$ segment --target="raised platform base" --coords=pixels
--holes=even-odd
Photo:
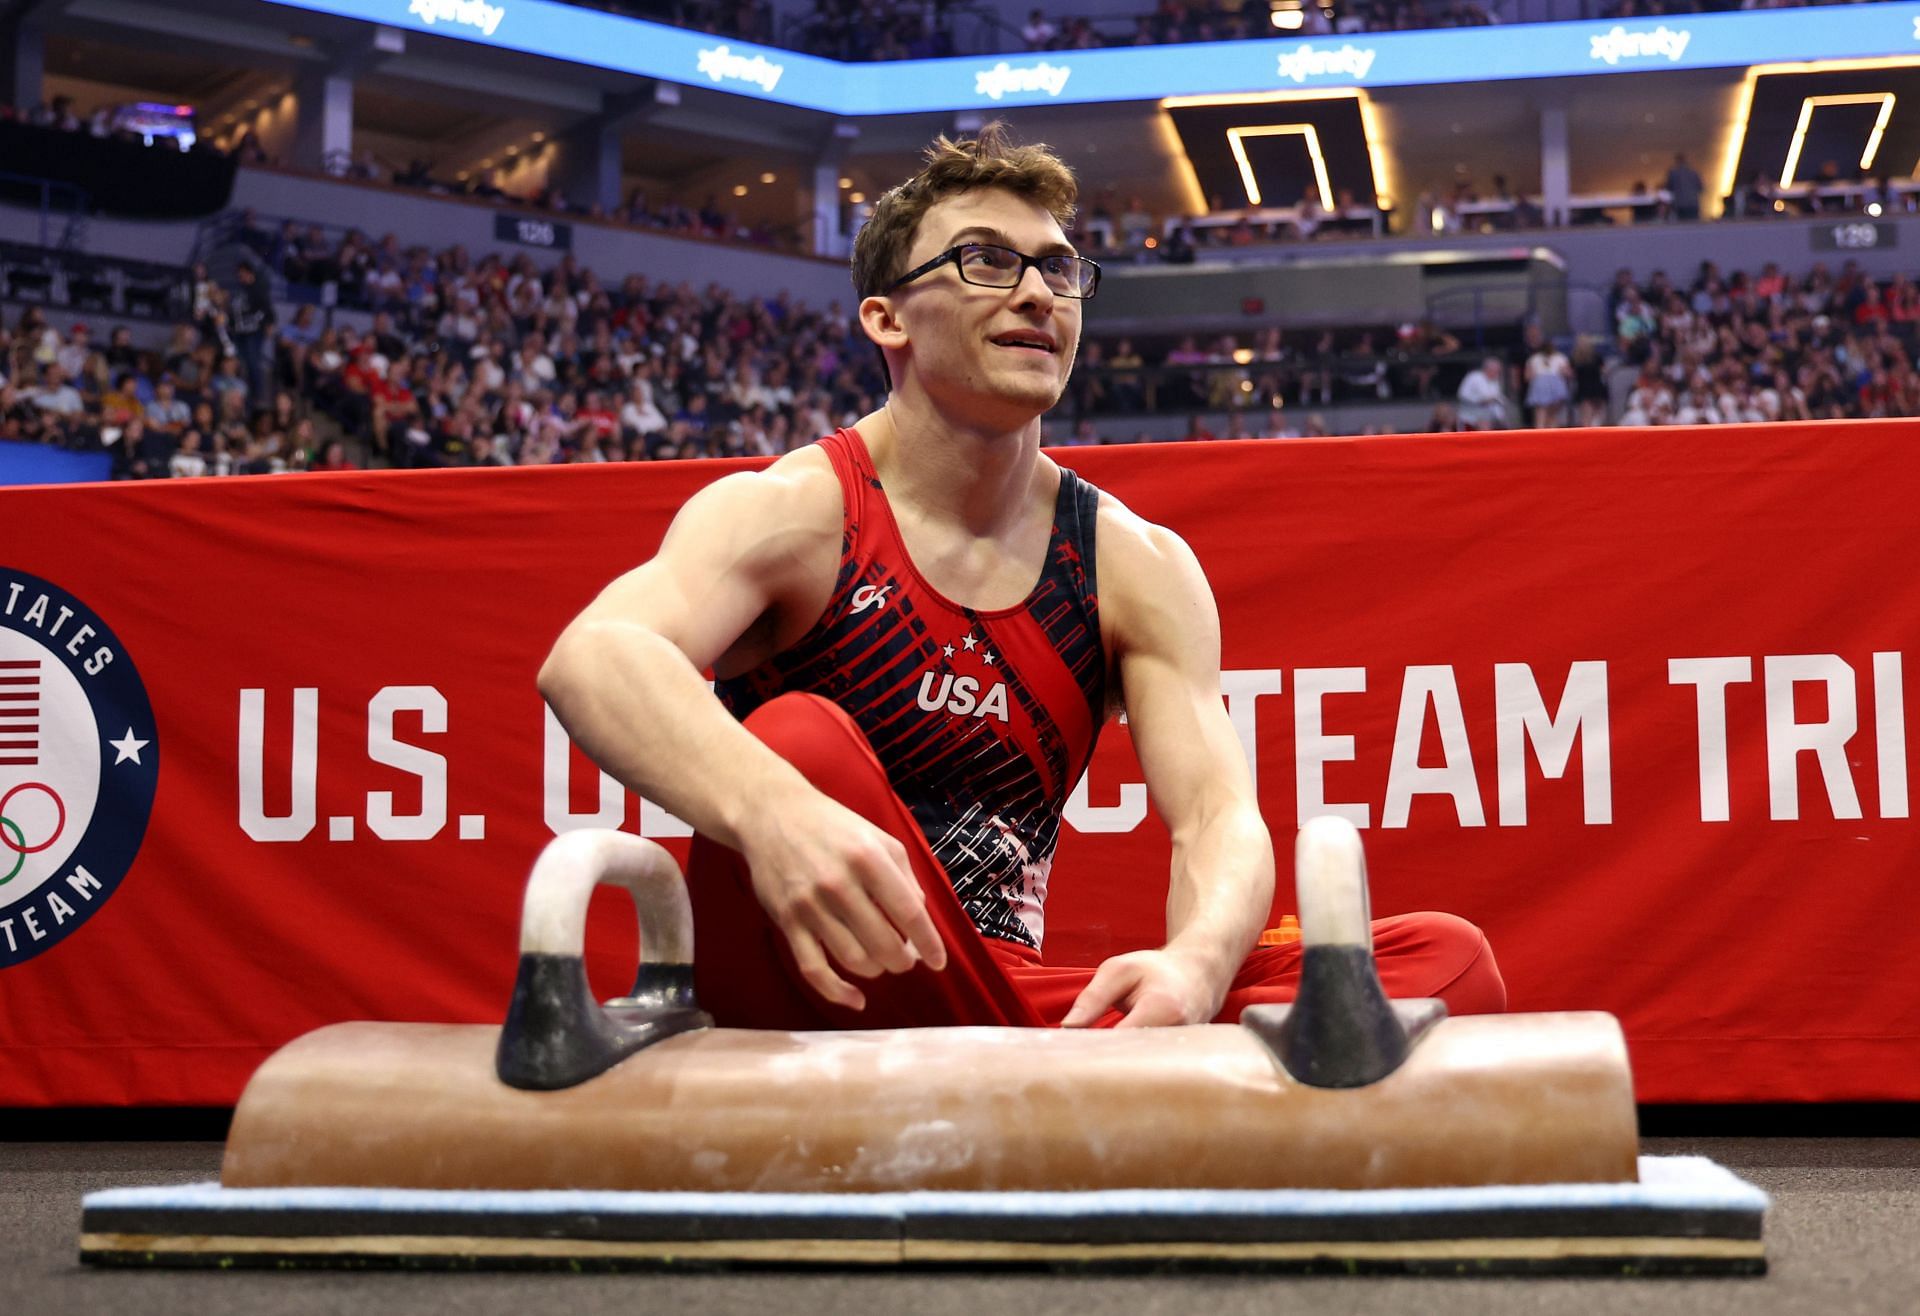
[[[1702,1157],[1639,1158],[1639,1183],[1387,1190],[1118,1190],[1078,1193],[723,1194],[549,1191],[501,1192],[327,1188],[225,1189],[215,1184],[106,1190],[85,1197],[80,1260],[93,1265],[179,1267],[335,1267],[587,1270],[741,1266],[921,1267],[1220,1268],[1347,1274],[1459,1274],[1762,1275],[1765,1193]]]

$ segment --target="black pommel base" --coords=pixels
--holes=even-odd
[[[556,1090],[575,1086],[599,1075],[637,1051],[668,1037],[712,1026],[712,1019],[696,1007],[691,964],[642,964],[632,995],[609,1011],[594,1001],[581,956],[523,953],[496,1055],[496,1075],[510,1087],[531,1090]]]
[[[1325,945],[1305,948],[1299,989],[1293,1005],[1248,1006],[1239,1022],[1258,1036],[1290,1076],[1300,1083],[1323,1088],[1355,1088],[1378,1082],[1399,1068],[1423,1034],[1447,1015],[1440,1000],[1389,1001],[1381,985],[1370,949],[1360,945]]]

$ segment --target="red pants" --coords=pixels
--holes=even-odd
[[[1094,974],[1093,968],[1047,966],[1025,947],[981,936],[961,906],[912,814],[891,788],[879,760],[853,721],[835,705],[817,696],[791,693],[768,702],[746,719],[747,728],[801,771],[814,786],[896,837],[905,848],[934,924],[948,950],[948,967],[938,974],[924,967],[867,980],[847,976],[867,997],[866,1009],[853,1012],[822,999],[801,977],[784,937],[761,909],[740,854],[700,836],[693,841],[688,876],[696,932],[695,985],[701,1005],[725,1026],[797,1030],[963,1025],[1056,1026]],[[1373,934],[1379,971],[1389,997],[1439,997],[1455,1014],[1495,1012],[1505,1009],[1505,988],[1487,941],[1477,927],[1450,914],[1416,913],[1374,921]],[[1302,947],[1297,943],[1254,949],[1235,976],[1217,1022],[1235,1022],[1246,1005],[1290,1001],[1298,980]],[[1098,1023],[1108,1027],[1122,1016],[1112,1011]]]

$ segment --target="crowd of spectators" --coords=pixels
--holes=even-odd
[[[244,261],[224,284],[195,269],[191,313],[159,348],[137,348],[127,327],[54,329],[37,306],[0,330],[0,438],[109,450],[117,476],[130,478],[348,468],[358,459],[400,467],[535,464],[781,454],[868,412],[885,394],[879,358],[839,303],[813,310],[784,295],[750,298],[630,275],[609,284],[568,257],[543,270],[530,258],[326,241],[324,229],[254,234],[265,268]],[[1622,270],[1606,299],[1612,333],[1557,345],[1533,325],[1490,353],[1429,322],[1379,329],[1284,331],[1148,342],[1089,335],[1067,396],[1048,424],[1055,442],[1091,442],[1129,428],[1131,416],[1186,415],[1191,439],[1326,432],[1314,409],[1349,403],[1426,403],[1424,431],[1602,424],[1651,425],[1920,416],[1920,375],[1913,366],[1920,287],[1903,275],[1880,285],[1850,262],[1792,277],[1770,264],[1756,274],[1724,273],[1709,261],[1683,286],[1659,272],[1641,283]],[[359,310],[332,324],[322,302]],[[266,291],[277,276],[291,300],[276,304]],[[1206,417],[1227,417],[1217,435]]]
[[[735,209],[723,208],[715,195],[709,195],[696,207],[674,199],[653,197],[644,189],[636,188],[611,213],[597,203],[583,205],[568,197],[562,187],[550,184],[512,191],[499,185],[486,171],[469,171],[467,178],[447,178],[436,173],[433,162],[418,158],[395,168],[365,149],[330,161],[327,171],[338,178],[420,189],[438,195],[459,195],[559,215],[570,214],[651,231],[792,250],[802,246],[799,226],[776,229],[763,224],[746,224]],[[242,162],[286,168],[285,161],[265,151],[250,133],[243,134],[234,148]]]
[[[1643,285],[1624,269],[1617,274],[1606,301],[1612,335],[1581,335],[1569,355],[1532,326],[1512,352],[1487,356],[1459,385],[1453,403],[1437,407],[1427,429],[1549,428],[1609,423],[1634,427],[1920,416],[1920,376],[1913,364],[1920,331],[1920,288],[1905,274],[1880,284],[1849,261],[1836,273],[1823,263],[1794,279],[1769,262],[1757,275],[1724,272],[1708,261],[1684,287],[1657,270]]]
[[[1609,300],[1620,358],[1637,372],[1619,424],[1708,424],[1756,421],[1920,416],[1920,377],[1913,365],[1916,329],[1920,327],[1920,289],[1904,274],[1882,285],[1848,262],[1836,273],[1821,263],[1796,279],[1769,262],[1758,274],[1723,273],[1711,262],[1704,263],[1690,284],[1678,286],[1658,271],[1641,287],[1626,270],[1617,275]]]
[[[1116,189],[1106,186],[1090,196],[1071,236],[1078,248],[1104,262],[1194,263],[1200,253],[1283,243],[1377,236],[1387,230],[1419,236],[1455,233],[1495,233],[1542,228],[1549,223],[1538,197],[1519,193],[1498,173],[1484,186],[1468,175],[1456,178],[1448,188],[1423,187],[1404,215],[1381,216],[1369,200],[1341,188],[1330,210],[1311,191],[1294,207],[1271,211],[1232,207],[1216,195],[1206,215],[1168,218],[1155,213],[1136,196],[1121,200]],[[1829,159],[1792,188],[1782,188],[1763,172],[1754,174],[1736,188],[1718,214],[1719,219],[1760,221],[1811,216],[1891,217],[1915,212],[1920,193],[1883,171],[1872,176]],[[1688,223],[1700,221],[1714,208],[1704,179],[1685,153],[1678,153],[1652,186],[1640,179],[1622,197],[1575,197],[1569,214],[1557,218],[1572,226]]]
[[[92,137],[153,145],[168,150],[209,149],[203,139],[161,135],[152,137],[134,130],[123,121],[117,120],[112,107],[103,105],[89,112],[82,112],[69,95],[55,95],[22,112],[10,103],[0,102],[0,120],[16,120],[32,126],[73,133],[84,133]]]
[[[1353,402],[1423,401],[1431,405],[1419,432],[1614,425],[1649,426],[1919,417],[1920,285],[1904,274],[1879,283],[1848,261],[1836,272],[1823,263],[1794,278],[1769,263],[1758,274],[1726,273],[1707,261],[1684,287],[1658,271],[1642,283],[1620,270],[1606,300],[1612,331],[1557,344],[1533,323],[1496,350],[1469,350],[1452,332],[1429,323],[1401,325],[1397,331],[1262,331],[1248,340],[1225,334],[1203,345],[1192,334],[1144,351],[1132,338],[1087,341],[1068,399],[1079,419],[1163,410],[1198,412],[1185,437],[1287,436],[1327,431],[1313,408]],[[1224,432],[1209,429],[1204,413],[1227,413]]]
[[[281,389],[255,408],[242,361],[233,349],[231,336],[217,331],[207,342],[190,325],[181,325],[163,351],[137,349],[127,326],[116,326],[99,342],[86,323],[74,323],[64,334],[49,324],[41,308],[29,306],[12,326],[0,325],[0,438],[112,453],[115,478],[248,474],[349,467],[344,443],[319,438],[311,415],[294,394]]]
[[[503,465],[780,453],[874,408],[884,384],[878,361],[838,303],[816,312],[779,296],[749,300],[632,275],[609,287],[568,258],[544,272],[530,258],[471,257],[463,249],[402,251],[390,240],[367,245],[314,243],[304,234],[278,251],[277,269],[298,303],[282,318],[261,295],[269,276],[243,263],[228,287],[195,270],[193,321],[177,325],[163,350],[139,352],[123,327],[98,351],[85,325],[63,337],[32,307],[6,338],[0,437],[111,449],[117,474],[129,477],[339,468],[350,450],[320,448],[321,435],[344,435],[377,464],[394,466]],[[318,294],[328,284],[337,304],[365,307],[364,328],[328,324]]]
[[[1065,403],[1076,418],[1192,411],[1246,411],[1262,415],[1287,408],[1440,397],[1475,360],[1453,333],[1428,321],[1381,329],[1284,331],[1272,326],[1251,335],[1181,335],[1160,343],[1131,336],[1087,338]]]

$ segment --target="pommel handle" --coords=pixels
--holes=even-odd
[[[1372,952],[1370,899],[1362,841],[1356,827],[1345,819],[1328,815],[1309,819],[1300,827],[1295,846],[1296,892],[1303,943],[1307,946],[1326,945],[1358,946]]]
[[[655,842],[618,831],[593,829],[565,833],[548,844],[534,864],[523,898],[519,968],[495,1061],[500,1080],[516,1088],[548,1090],[573,1086],[594,1077],[643,1047],[678,1033],[711,1026],[711,1018],[699,1010],[693,991],[693,918],[682,875],[672,856]],[[641,956],[632,992],[601,1007],[592,997],[584,965],[585,924],[593,890],[602,883],[622,886],[631,893],[639,921]]]
[[[1425,1032],[1446,1016],[1444,1004],[1436,1000],[1391,1002],[1386,997],[1374,963],[1365,858],[1357,829],[1345,819],[1324,815],[1303,823],[1296,842],[1296,888],[1300,913],[1302,956],[1300,982],[1293,1004],[1284,1006],[1249,1006],[1240,1021],[1263,1040],[1282,1067],[1297,1081],[1315,1087],[1350,1088],[1376,1083],[1397,1070]]]

